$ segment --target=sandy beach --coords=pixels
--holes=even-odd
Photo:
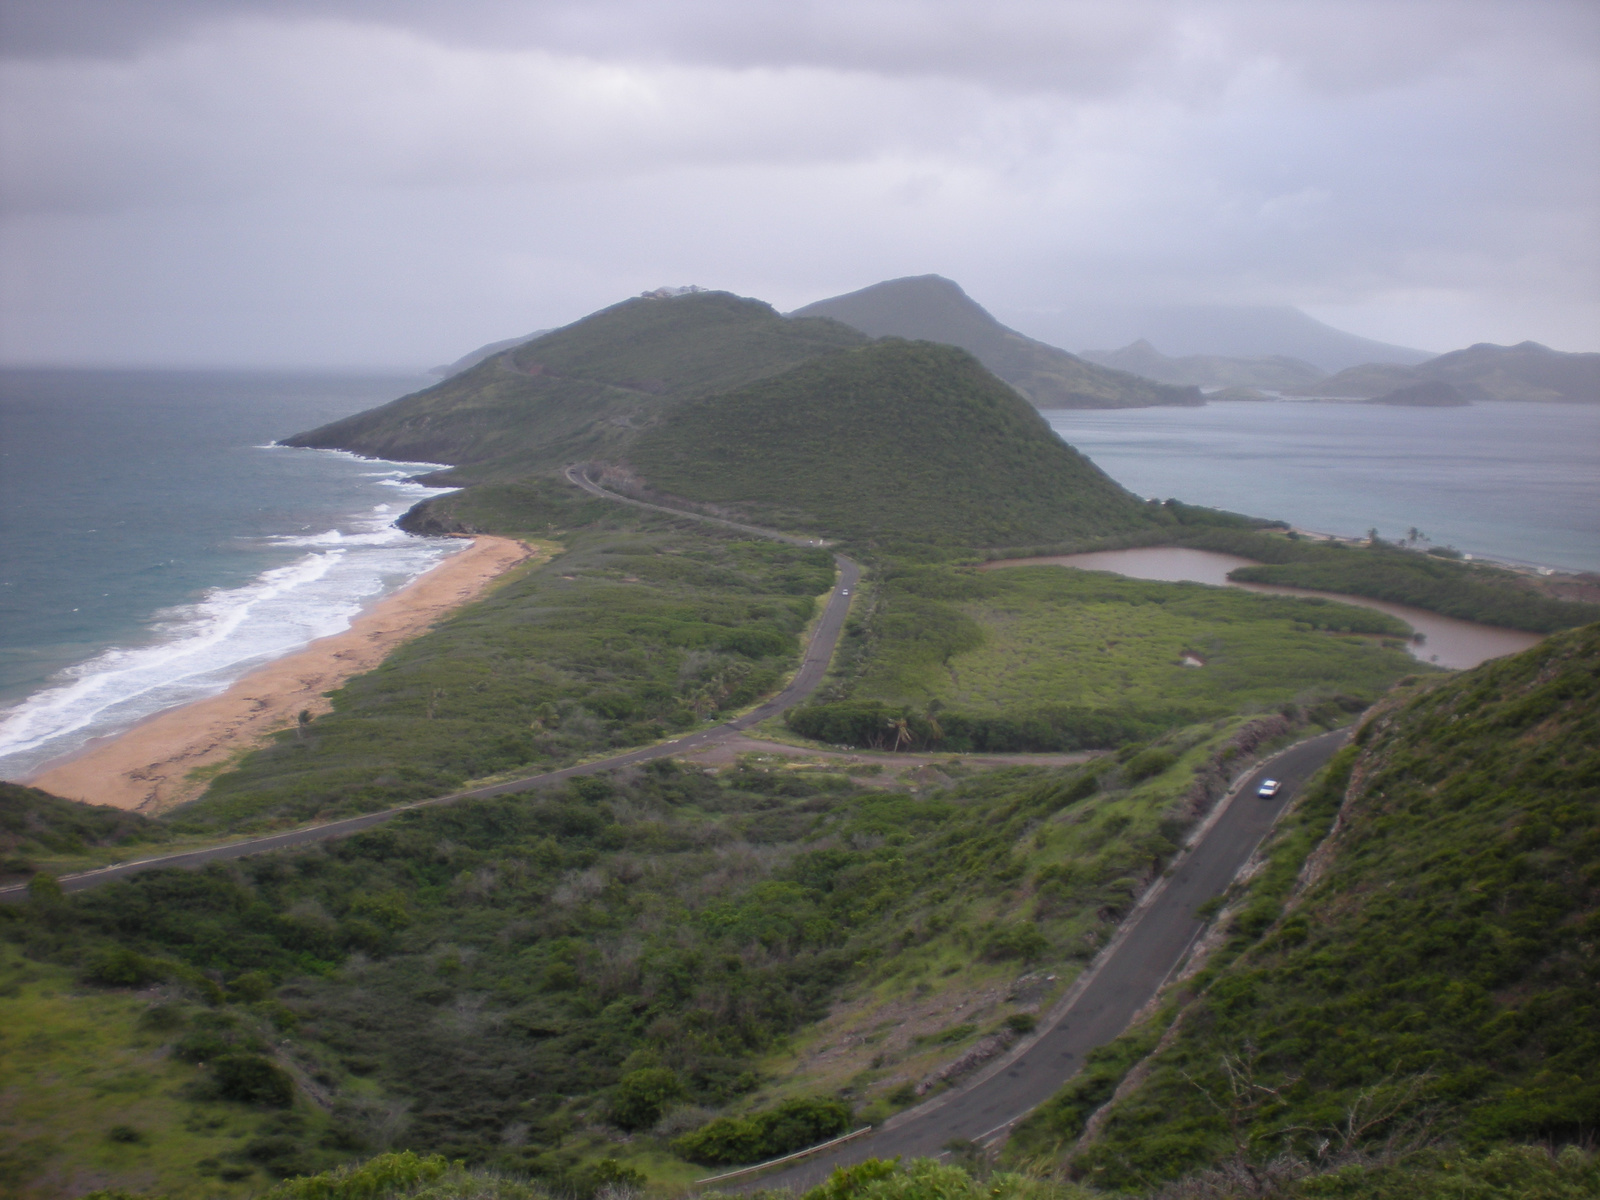
[[[479,536],[474,543],[360,615],[346,631],[313,642],[304,649],[257,669],[217,696],[157,714],[119,736],[91,744],[72,758],[51,765],[25,782],[63,797],[155,814],[195,798],[206,784],[188,779],[192,773],[262,743],[271,733],[294,725],[303,710],[318,715],[331,708],[325,695],[353,676],[377,667],[396,647],[421,634],[454,609],[480,596],[499,575],[546,553],[509,538]]]

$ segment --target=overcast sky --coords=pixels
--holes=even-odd
[[[936,272],[955,279],[1004,321],[1078,350],[1054,313],[1086,302],[1292,304],[1351,332],[1432,350],[1531,338],[1568,350],[1600,350],[1600,5],[1590,0],[1267,0],[1255,3],[959,0],[5,0],[0,12],[4,211],[0,219],[0,360],[51,363],[429,366],[488,341],[566,322],[652,286],[695,283],[768,299],[783,310],[898,275]]]

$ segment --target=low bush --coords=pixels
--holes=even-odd
[[[673,1148],[691,1161],[707,1165],[737,1165],[782,1156],[835,1137],[847,1131],[852,1114],[850,1107],[840,1100],[828,1098],[802,1098],[788,1101],[769,1111],[748,1117],[726,1117],[717,1119],[696,1132],[677,1139]]]
[[[264,1107],[287,1107],[293,1102],[295,1091],[293,1080],[286,1072],[262,1056],[250,1054],[226,1054],[210,1063],[219,1098]]]

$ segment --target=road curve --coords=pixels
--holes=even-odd
[[[1118,933],[1029,1038],[966,1085],[889,1119],[876,1133],[752,1181],[748,1187],[805,1189],[822,1182],[831,1170],[869,1158],[935,1156],[954,1139],[991,1145],[1003,1140],[1022,1117],[1053,1094],[1080,1068],[1088,1052],[1116,1037],[1170,977],[1207,924],[1195,916],[1198,907],[1222,893],[1261,842],[1294,795],[1347,739],[1342,729],[1304,741],[1268,759],[1237,782],[1192,847],[1185,850],[1119,929]],[[1260,781],[1271,776],[1283,784],[1278,796],[1266,801],[1255,795]]]
[[[862,573],[858,563],[842,555],[834,554],[839,576],[808,642],[799,668],[785,689],[752,710],[728,722],[675,739],[576,766],[450,794],[389,809],[281,833],[193,851],[143,859],[59,878],[64,891],[77,892],[151,869],[182,868],[191,869],[215,862],[352,835],[416,809],[537,789],[569,778],[584,776],[675,755],[729,738],[800,703],[821,683],[838,642]],[[569,467],[568,480],[604,498],[724,526],[795,545],[820,546],[820,542],[645,503],[607,491]],[[26,898],[26,885],[0,888],[0,902],[16,902]]]

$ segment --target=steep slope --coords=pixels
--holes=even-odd
[[[684,407],[635,441],[628,462],[656,489],[692,500],[730,506],[770,523],[852,537],[914,537],[957,546],[1034,544],[1140,528],[1153,522],[1144,505],[1057,437],[1033,409],[964,350],[929,343],[889,339],[824,358],[782,376]]]
[[[1309,362],[1329,373],[1366,362],[1416,364],[1433,356],[1430,352],[1379,342],[1334,328],[1289,305],[1150,305],[1116,304],[1099,299],[1070,300],[1049,310],[1030,313],[1027,326],[1058,344],[1080,346],[1117,346],[1145,338],[1174,356],[1207,355],[1238,357],[1286,356]]]
[[[851,293],[810,304],[789,315],[796,318],[829,317],[875,337],[889,336],[938,342],[964,348],[1041,408],[1112,408],[1201,403],[1196,390],[1162,385],[1125,372],[1104,368],[1003,326],[953,282],[936,275],[894,279]]]
[[[1342,371],[1310,387],[1298,389],[1299,394],[1372,398],[1420,383],[1451,384],[1465,401],[1539,401],[1573,403],[1600,403],[1600,353],[1566,353],[1527,340],[1512,347],[1481,343],[1409,367],[1368,363]]]
[[[786,321],[767,304],[719,292],[633,298],[498,355],[429,389],[286,440],[287,445],[343,449],[391,459],[443,462],[473,468],[457,478],[511,478],[546,465],[613,451],[630,440],[637,426],[684,398],[744,384],[786,370],[821,353],[864,342],[862,334],[837,323],[819,320]]]
[[[1147,340],[1141,339],[1119,350],[1084,351],[1082,357],[1100,365],[1137,374],[1160,382],[1220,388],[1240,387],[1282,389],[1314,385],[1327,373],[1304,360],[1282,355],[1240,358],[1215,355],[1195,355],[1172,357],[1163,354]]]
[[[1283,1182],[1329,1170],[1404,1167],[1407,1154],[1453,1143],[1475,1153],[1510,1140],[1581,1140],[1600,1118],[1600,625],[1555,636],[1539,647],[1400,697],[1377,711],[1289,820],[1285,837],[1231,920],[1234,960],[1197,978],[1172,1034],[1106,1114],[1098,1135],[1068,1155],[1073,1168],[1110,1187],[1141,1185],[1213,1165]],[[1085,1113],[1068,1088],[1018,1139],[1036,1151],[1079,1133]],[[1299,871],[1300,855],[1326,832],[1327,838]]]
[[[550,328],[538,330],[528,335],[499,340],[479,347],[449,364],[432,368],[429,373],[446,379],[467,370],[494,355],[550,333]]]

